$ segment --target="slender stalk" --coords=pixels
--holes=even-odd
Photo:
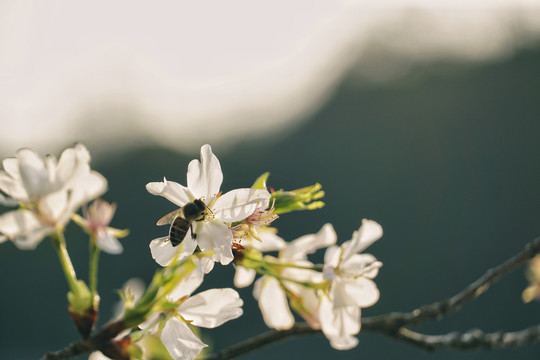
[[[98,267],[99,263],[98,264],[100,250],[96,243],[95,236],[92,234],[89,243],[89,258],[90,256],[89,262],[90,290],[92,299],[94,299],[97,294],[98,271]]]
[[[71,291],[75,294],[78,294],[77,277],[73,266],[68,253],[66,246],[65,238],[62,230],[58,229],[57,228],[57,232],[51,235],[51,239],[54,247],[58,255],[60,263]]]

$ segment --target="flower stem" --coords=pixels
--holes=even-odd
[[[99,262],[98,264],[100,250],[96,243],[95,236],[91,235],[91,238],[89,242],[89,255],[90,257],[89,262],[90,284],[90,290],[92,299],[94,299],[97,293],[98,272],[98,268]]]
[[[77,277],[68,253],[66,247],[65,238],[62,230],[58,229],[57,228],[57,232],[50,236],[54,247],[58,255],[62,268],[71,291],[75,294],[78,294]]]

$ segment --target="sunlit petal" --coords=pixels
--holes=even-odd
[[[256,274],[255,270],[246,268],[242,266],[237,266],[234,278],[234,283],[235,287],[240,288],[246,287],[250,285],[252,285],[251,284],[255,278]]]
[[[354,254],[361,252],[372,244],[377,240],[381,238],[383,234],[383,230],[380,224],[376,222],[371,220],[363,219],[362,224],[359,230],[354,232],[351,240],[343,244],[344,251],[343,254],[343,258],[344,260],[348,258]]]
[[[265,230],[257,232],[260,240],[255,239],[250,243],[254,248],[262,252],[274,251],[283,249],[287,244],[282,238],[275,234],[269,231],[263,231]]]
[[[123,248],[120,242],[111,234],[107,230],[103,230],[98,233],[96,240],[97,245],[101,250],[106,252],[110,254],[119,254],[123,252]]]
[[[330,246],[336,243],[337,236],[333,227],[331,224],[325,224],[317,234],[305,235],[293,241],[281,252],[280,257],[283,259],[293,260],[298,259],[306,259],[306,256],[316,251],[317,249]]]
[[[7,158],[2,161],[2,163],[4,170],[7,174],[8,175],[14,179],[18,179],[19,180],[21,179],[20,175],[19,164],[19,160],[16,158]]]
[[[339,277],[334,280],[331,290],[331,296],[334,301],[334,307],[346,307],[353,306],[366,308],[373,305],[379,300],[379,290],[373,281],[363,277],[359,277],[355,279],[341,278]]]
[[[278,330],[283,330],[290,329],[294,324],[294,318],[290,310],[285,293],[276,279],[268,276],[264,276],[256,281],[253,292],[254,297],[258,300],[259,307],[263,316],[264,321],[268,327]]]
[[[353,275],[366,277],[371,279],[377,276],[379,269],[382,265],[382,263],[376,260],[374,256],[370,254],[354,254],[340,264],[340,268],[346,272]]]
[[[149,245],[151,251],[152,257],[159,265],[163,266],[167,266],[173,258],[178,250],[182,252],[179,258],[180,261],[183,260],[193,253],[196,247],[196,242],[192,240],[190,236],[185,238],[181,245],[177,247],[173,247],[170,241],[168,236],[162,237],[152,240]]]
[[[210,272],[214,267],[215,262],[214,261],[214,260],[208,257],[201,257],[200,260],[204,274],[206,274]]]
[[[253,213],[257,207],[257,204],[261,201],[266,201],[271,197],[268,191],[261,189],[242,188],[230,191],[218,198],[214,205],[214,214],[216,218],[224,222],[233,222],[243,220]]]
[[[322,330],[325,336],[330,340],[332,347],[333,347],[339,350],[346,350],[356,346],[359,341],[351,335],[357,334],[360,330],[361,325],[360,320],[361,312],[359,307],[349,307],[335,308],[332,303],[327,297],[322,297],[319,309],[319,318]]]
[[[0,232],[12,239],[17,247],[24,250],[30,250],[35,248],[46,235],[55,231],[54,227],[43,225],[36,217],[33,213],[27,210],[17,210],[13,211],[7,212],[0,216]]]
[[[19,169],[22,181],[30,198],[36,198],[49,192],[50,181],[49,174],[44,161],[36,152],[27,148],[17,151],[17,157],[19,160]]]
[[[95,199],[107,191],[107,180],[102,175],[92,170],[91,172],[82,177],[79,177],[70,194],[70,208],[74,211],[84,204]]]
[[[161,333],[161,340],[171,356],[175,360],[191,360],[195,358],[206,345],[197,338],[185,323],[174,317],[171,317],[166,323]]]
[[[195,159],[190,162],[188,166],[187,179],[187,185],[188,187],[196,198],[204,198],[205,203],[210,203],[218,193],[223,180],[223,176],[218,158],[212,153],[210,145],[203,145],[200,152],[201,162]]]
[[[84,145],[80,144],[76,144],[74,147],[65,149],[62,153],[56,166],[55,181],[60,187],[81,176],[85,176],[90,170],[89,161],[90,163],[90,154]]]
[[[27,192],[20,179],[14,178],[4,171],[0,171],[0,190],[15,200],[7,199],[3,203],[6,205],[16,205],[18,202],[18,200],[27,200],[28,196]]]
[[[197,224],[196,231],[197,237],[196,239],[198,244],[202,251],[214,252],[211,257],[214,261],[219,262],[223,265],[227,265],[233,260],[232,249],[231,250],[233,235],[231,231],[224,223],[217,220],[209,220],[199,224]]]
[[[184,318],[196,326],[208,328],[214,328],[230,320],[235,319],[241,316],[243,312],[241,307],[244,303],[235,290],[228,288],[223,289],[212,289],[202,292],[187,299],[177,310]]]
[[[154,195],[166,197],[165,198],[180,207],[194,200],[195,198],[189,190],[189,189],[175,182],[164,179],[164,182],[152,182],[147,184],[146,187],[147,191]]]
[[[173,302],[177,301],[182,298],[188,296],[200,286],[203,281],[204,277],[203,270],[201,264],[197,260],[195,268],[185,275],[175,288],[167,295],[167,299]],[[185,268],[181,267],[180,272]]]

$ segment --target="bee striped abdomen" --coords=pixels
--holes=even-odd
[[[182,242],[185,237],[187,232],[190,228],[191,222],[179,216],[177,216],[173,222],[170,229],[169,238],[173,247],[178,246]]]

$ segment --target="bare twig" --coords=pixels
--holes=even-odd
[[[478,329],[471,330],[463,333],[459,332],[454,332],[442,335],[428,335],[415,332],[402,327],[396,335],[397,338],[407,343],[421,348],[427,351],[449,350],[460,350],[464,351],[468,350],[519,347],[528,344],[540,341],[540,324],[519,331],[511,332],[501,332],[485,333]]]
[[[122,321],[116,321],[106,325],[98,332],[94,335],[86,339],[82,339],[70,344],[64,348],[57,351],[49,352],[43,356],[41,360],[55,360],[71,358],[84,353],[95,350],[100,350],[104,352],[113,354],[120,356],[122,352],[116,345],[113,340],[125,327]]]
[[[430,304],[422,306],[410,312],[404,313],[397,312],[374,317],[363,320],[364,329],[367,326],[374,330],[381,326],[381,330],[398,329],[404,326],[411,326],[427,320],[435,319],[439,319],[451,312],[458,311],[465,302],[475,299],[488,290],[489,287],[507,273],[530,260],[537,254],[540,253],[540,237],[527,244],[522,251],[495,268],[490,269],[482,276],[455,295],[447,299]]]

